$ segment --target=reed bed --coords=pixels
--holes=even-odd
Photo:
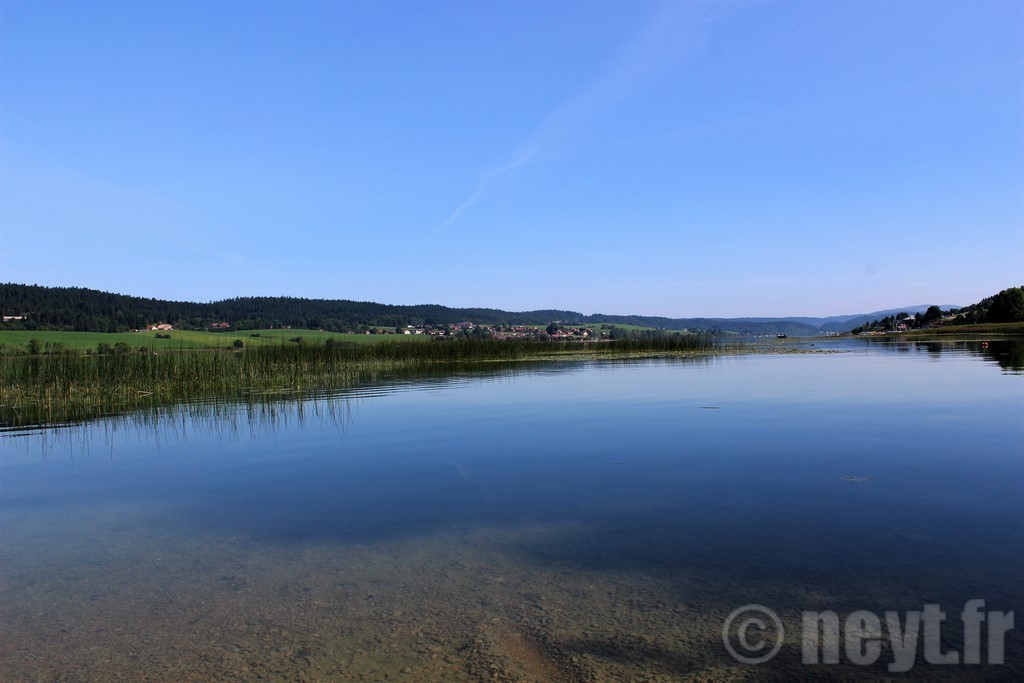
[[[416,367],[555,359],[632,357],[648,355],[694,355],[710,353],[716,347],[711,337],[701,335],[588,343],[521,340],[468,340],[418,344],[384,343],[369,345],[345,344],[286,344],[235,351],[217,350],[185,350],[159,353],[135,352],[108,354],[84,354],[74,351],[51,355],[0,355],[0,428],[72,422],[145,408],[191,401],[220,400],[242,400],[258,394],[302,394],[356,386],[386,374]]]

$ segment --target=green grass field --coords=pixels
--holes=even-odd
[[[356,334],[346,334],[307,329],[273,329],[269,330],[245,330],[222,332],[176,330],[161,333],[170,335],[171,339],[158,339],[155,331],[115,333],[35,331],[0,331],[0,353],[25,349],[30,339],[36,339],[44,346],[47,342],[59,344],[65,349],[82,351],[95,349],[100,344],[114,345],[122,341],[132,349],[145,348],[154,351],[229,348],[239,338],[246,347],[257,347],[287,343],[290,338],[301,337],[304,342],[324,343],[327,339],[360,344],[372,344],[384,342],[421,343],[431,340],[427,335],[388,334],[384,335]],[[601,323],[587,326],[599,333],[614,327],[629,331],[642,331],[655,329],[636,326]],[[526,327],[544,329],[539,324]]]
[[[430,339],[422,335],[381,335],[347,334],[301,329],[276,329],[270,330],[235,331],[230,332],[184,331],[175,330],[160,334],[171,334],[171,339],[158,339],[153,331],[114,333],[33,331],[0,331],[0,347],[25,349],[30,339],[38,339],[41,344],[48,342],[60,344],[66,349],[86,350],[95,348],[103,343],[113,346],[121,341],[133,349],[144,348],[156,351],[162,350],[217,348],[230,348],[236,339],[241,339],[246,347],[253,347],[282,344],[295,337],[301,337],[304,342],[317,342],[322,343],[328,339],[362,344],[377,343],[382,341],[405,342],[424,342]]]

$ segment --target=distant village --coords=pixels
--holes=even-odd
[[[879,320],[875,320],[851,330],[854,335],[878,335],[900,333],[918,329],[931,329],[954,323],[961,315],[959,309],[952,309],[943,312],[938,306],[931,306],[924,313],[918,312],[912,316],[906,312],[902,312],[894,316],[887,316]]]
[[[426,324],[391,327],[357,325],[348,333],[372,335],[418,335],[441,338],[448,337],[484,337],[492,339],[553,339],[589,341],[612,338],[612,333],[607,330],[596,331],[593,327],[578,326],[555,321],[545,326],[509,326],[485,324],[477,324],[468,321],[451,324]],[[158,323],[148,327],[148,331],[165,332],[173,331],[176,327],[167,323]],[[208,326],[211,331],[227,331],[233,329],[228,322],[214,322]],[[292,329],[292,326],[283,326],[279,329]]]
[[[521,338],[535,338],[596,339],[602,336],[608,338],[609,332],[595,333],[594,328],[565,325],[558,321],[553,322],[546,326],[509,326],[482,324],[476,324],[467,321],[454,324],[429,324],[400,326],[392,329],[386,328],[371,328],[360,331],[365,334],[387,334],[424,335],[434,337],[459,336],[484,336],[496,339]]]

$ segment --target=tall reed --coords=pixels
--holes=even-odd
[[[156,353],[84,354],[71,351],[55,355],[0,356],[0,427],[63,422],[175,402],[217,399],[233,400],[257,393],[276,392],[307,392],[351,386],[374,375],[419,366],[516,361],[536,359],[624,357],[647,355],[692,355],[712,352],[716,346],[709,336],[695,335],[589,343],[521,340],[473,340],[424,343],[332,344],[286,344],[253,348],[242,351],[188,350]]]

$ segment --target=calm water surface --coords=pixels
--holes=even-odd
[[[458,680],[545,681],[869,678],[887,675],[888,649],[875,667],[801,665],[800,610],[904,612],[938,602],[948,614],[942,648],[963,649],[960,610],[967,599],[985,598],[986,609],[1017,610],[1021,626],[1007,635],[1006,666],[931,667],[920,656],[907,678],[1024,678],[1024,377],[1006,357],[968,345],[889,344],[814,355],[750,355],[707,360],[552,364],[394,384],[301,402],[259,406],[193,406],[75,426],[0,434],[0,680],[26,680]],[[722,644],[722,622],[732,610],[752,602],[777,611],[788,631],[778,657],[757,667],[735,662]]]

